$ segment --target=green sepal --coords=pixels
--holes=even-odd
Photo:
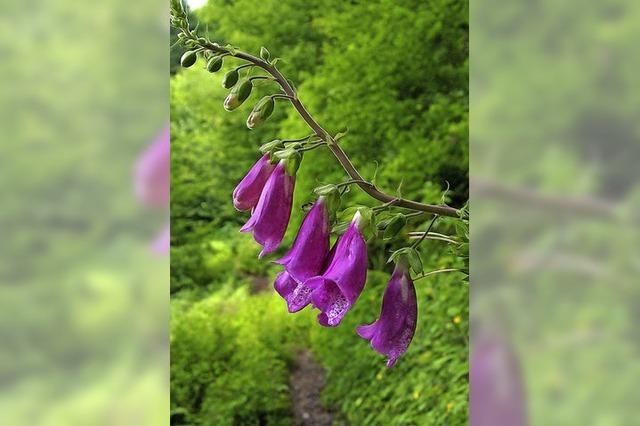
[[[419,275],[423,273],[423,266],[422,261],[419,254],[417,250],[411,247],[404,247],[392,253],[387,263],[393,262],[397,262],[402,261],[402,257],[406,258],[411,268],[415,273]]]
[[[275,140],[262,144],[259,149],[262,154],[272,153],[276,151],[277,149],[285,147],[283,141],[279,139],[275,139]]]
[[[295,176],[300,165],[302,158],[302,154],[294,150],[294,153],[287,158],[283,159],[285,168],[285,170],[289,176]]]
[[[296,154],[297,154],[297,152],[294,148],[290,147],[287,147],[287,148],[280,150],[275,151],[274,153],[275,157],[276,157],[282,160],[285,160]]]
[[[341,197],[340,193],[337,189],[321,196],[325,198],[326,202],[326,208],[331,222],[335,219],[337,212],[340,207],[341,201]]]
[[[197,53],[194,51],[186,51],[182,56],[180,62],[182,66],[186,68],[190,67],[196,62],[197,58]]]
[[[389,240],[397,236],[407,223],[406,215],[399,213],[390,218],[385,228],[385,231],[383,237],[384,240]]]
[[[423,274],[423,264],[420,256],[417,250],[413,249],[409,252],[408,260],[411,267],[416,274]]]
[[[360,217],[358,221],[358,227],[361,232],[366,240],[369,240],[377,235],[376,217],[372,209],[368,207],[361,206],[357,210],[356,214],[359,213]]]
[[[315,188],[314,191],[318,196],[325,199],[327,211],[332,222],[335,218],[338,210],[340,206],[341,200],[341,196],[337,186],[333,184],[328,184]]]
[[[323,185],[314,189],[314,193],[320,196],[326,195],[338,190],[337,186],[333,184],[326,184],[328,185]]]

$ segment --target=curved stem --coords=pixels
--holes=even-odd
[[[319,138],[324,141],[350,178],[354,180],[363,191],[372,197],[384,203],[392,202],[395,206],[451,217],[459,217],[457,209],[444,205],[431,205],[393,196],[385,193],[380,190],[372,183],[365,180],[355,167],[347,155],[333,138],[310,114],[297,96],[292,86],[277,68],[266,61],[251,54],[234,49],[231,55],[260,67],[274,77],[284,91],[284,95],[273,95],[280,97],[287,97],[301,117]],[[204,46],[214,51],[227,50],[208,41]]]
[[[424,233],[420,239],[413,243],[411,247],[415,249],[417,246],[421,244],[429,233],[429,232],[438,218],[440,216],[436,215],[435,215],[431,221],[427,229]]]
[[[418,281],[431,275],[438,274],[438,273],[455,272],[460,271],[460,269],[454,268],[447,268],[445,269],[435,270],[424,274],[417,278],[413,279],[414,282]]]

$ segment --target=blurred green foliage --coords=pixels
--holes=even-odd
[[[258,247],[249,236],[237,232],[249,215],[235,211],[230,200],[234,187],[258,157],[257,146],[272,139],[302,137],[310,131],[285,102],[278,103],[273,116],[262,126],[250,132],[244,124],[252,104],[275,88],[269,83],[258,86],[245,106],[229,114],[221,106],[227,91],[220,86],[223,73],[239,63],[227,58],[223,70],[214,76],[206,71],[202,60],[188,70],[179,70],[171,80],[172,183],[171,211],[172,371],[172,422],[176,424],[288,424],[291,410],[288,392],[288,369],[297,347],[309,347],[329,374],[323,400],[334,413],[337,422],[356,424],[465,424],[467,419],[467,286],[461,274],[438,274],[417,282],[420,314],[417,334],[406,356],[391,370],[385,371],[384,360],[353,332],[356,325],[376,319],[389,270],[386,262],[391,250],[407,245],[406,232],[389,241],[376,240],[370,244],[370,278],[360,301],[341,326],[333,330],[319,327],[311,310],[290,316],[283,301],[269,289],[278,268],[267,260],[257,260]],[[362,174],[393,194],[400,186],[403,196],[425,202],[450,204],[460,208],[468,199],[468,3],[442,0],[397,2],[382,0],[361,3],[326,0],[311,3],[300,0],[241,0],[232,2],[212,1],[194,12],[210,38],[257,54],[262,46],[283,60],[277,66],[293,81],[303,102],[320,123],[334,133],[348,127],[350,132],[340,142]],[[280,253],[289,246],[303,217],[302,205],[313,200],[312,188],[347,178],[330,153],[318,150],[306,153],[297,177],[292,219]],[[422,245],[425,270],[463,267],[465,263],[442,242],[427,240]],[[355,188],[344,197],[344,208],[355,204],[378,205]],[[453,219],[440,220],[434,230],[451,235],[456,233]],[[424,229],[428,216],[411,219],[405,231]],[[273,403],[260,404],[269,394]]]
[[[4,60],[0,74],[6,83],[0,93],[0,126],[4,135],[0,150],[0,178],[2,243],[0,247],[0,425],[144,425],[161,423],[168,415],[166,388],[168,339],[168,258],[151,254],[149,244],[169,219],[167,209],[152,212],[135,199],[132,173],[139,155],[160,132],[168,120],[167,61],[167,29],[163,5],[153,0],[132,3],[121,0],[107,0],[97,3],[64,1],[3,4],[0,48]]]
[[[640,236],[638,231],[640,143],[638,57],[634,40],[640,36],[640,3],[627,0],[595,2],[570,1],[508,2],[493,0],[473,9],[472,21],[474,46],[472,50],[473,170],[477,182],[488,182],[498,187],[473,193],[474,316],[509,337],[520,354],[531,424],[548,425],[627,424],[639,415],[635,388],[640,375],[637,332],[639,267],[636,254]],[[586,206],[600,206],[597,216]]]

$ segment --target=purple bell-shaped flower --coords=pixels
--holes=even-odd
[[[329,239],[330,229],[329,216],[325,198],[320,197],[306,216],[301,225],[292,247],[282,258],[275,262],[285,266],[287,279],[281,273],[274,284],[278,292],[286,301],[290,312],[297,312],[306,306],[310,301],[311,289],[303,283],[308,279],[321,274],[329,252]]]
[[[295,171],[291,175],[285,166],[285,160],[281,160],[270,175],[249,220],[241,229],[241,232],[252,232],[255,240],[264,247],[259,256],[264,256],[276,250],[279,246],[284,236],[289,222],[295,185]]]
[[[233,193],[233,203],[235,208],[240,211],[245,211],[254,208],[258,203],[260,196],[269,177],[270,177],[276,166],[270,163],[269,155],[265,154],[255,163],[244,178],[240,182],[235,189]]]
[[[387,367],[392,367],[398,359],[407,349],[414,335],[417,321],[417,302],[415,288],[409,273],[407,259],[401,257],[398,261],[383,296],[381,312],[378,320],[371,324],[359,326],[356,330],[361,337],[370,341],[371,345],[376,352],[388,356]]]
[[[311,303],[322,312],[317,316],[319,323],[324,326],[337,326],[359,297],[364,287],[366,281],[368,262],[366,243],[359,228],[360,216],[358,212],[347,230],[339,239],[336,244],[331,261],[322,275],[313,277],[305,281],[303,285],[311,289]]]

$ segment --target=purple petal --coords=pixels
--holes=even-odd
[[[252,167],[247,174],[236,187],[233,193],[233,204],[236,209],[242,211],[249,210],[255,207],[258,202],[263,189],[268,179],[276,167],[270,163],[268,154],[264,154]]]
[[[157,254],[168,254],[170,247],[170,228],[168,224],[163,228],[160,234],[156,237],[151,246],[152,250]]]
[[[406,351],[414,335],[417,321],[417,300],[414,286],[405,263],[399,263],[396,267],[383,296],[381,312],[379,318],[373,324],[360,326],[356,330],[361,337],[371,342],[371,346],[379,353],[388,356],[387,368],[393,366],[401,355]]]
[[[134,186],[137,197],[146,205],[157,207],[168,207],[169,201],[170,151],[170,139],[168,125],[148,148],[144,151],[137,162],[134,174]]]
[[[312,294],[312,304],[321,311],[318,315],[318,320],[321,325],[327,327],[337,326],[352,305],[334,281],[320,277],[309,280],[308,284],[311,288],[315,284],[319,284]],[[313,281],[318,279],[322,280],[322,283]]]
[[[353,222],[344,234],[340,237],[332,251],[333,255],[332,259],[326,270],[320,278],[316,277],[305,282],[309,287],[313,287],[312,302],[321,312],[318,316],[319,323],[324,326],[337,326],[344,316],[357,300],[363,290],[366,280],[368,262],[366,244],[357,226],[357,222]]]
[[[311,293],[312,289],[306,285],[297,283],[285,270],[278,275],[274,284],[274,287],[280,296],[284,298],[287,303],[288,309],[290,313],[298,312],[310,303]]]
[[[470,420],[473,425],[484,426],[522,426],[527,424],[527,411],[523,380],[518,357],[507,340],[499,334],[481,328],[472,341],[470,359],[470,370],[469,374],[471,383],[470,396]]]
[[[289,176],[286,172],[282,160],[276,167],[267,182],[248,222],[241,228],[241,232],[252,232],[255,240],[264,247],[259,256],[264,256],[276,250],[282,241],[287,228],[290,216],[295,184],[295,176]]]
[[[319,198],[312,208],[307,214],[300,228],[292,247],[285,256],[275,262],[283,265],[288,273],[298,282],[302,283],[309,278],[320,274],[325,264],[329,249],[329,218],[323,198]]]

